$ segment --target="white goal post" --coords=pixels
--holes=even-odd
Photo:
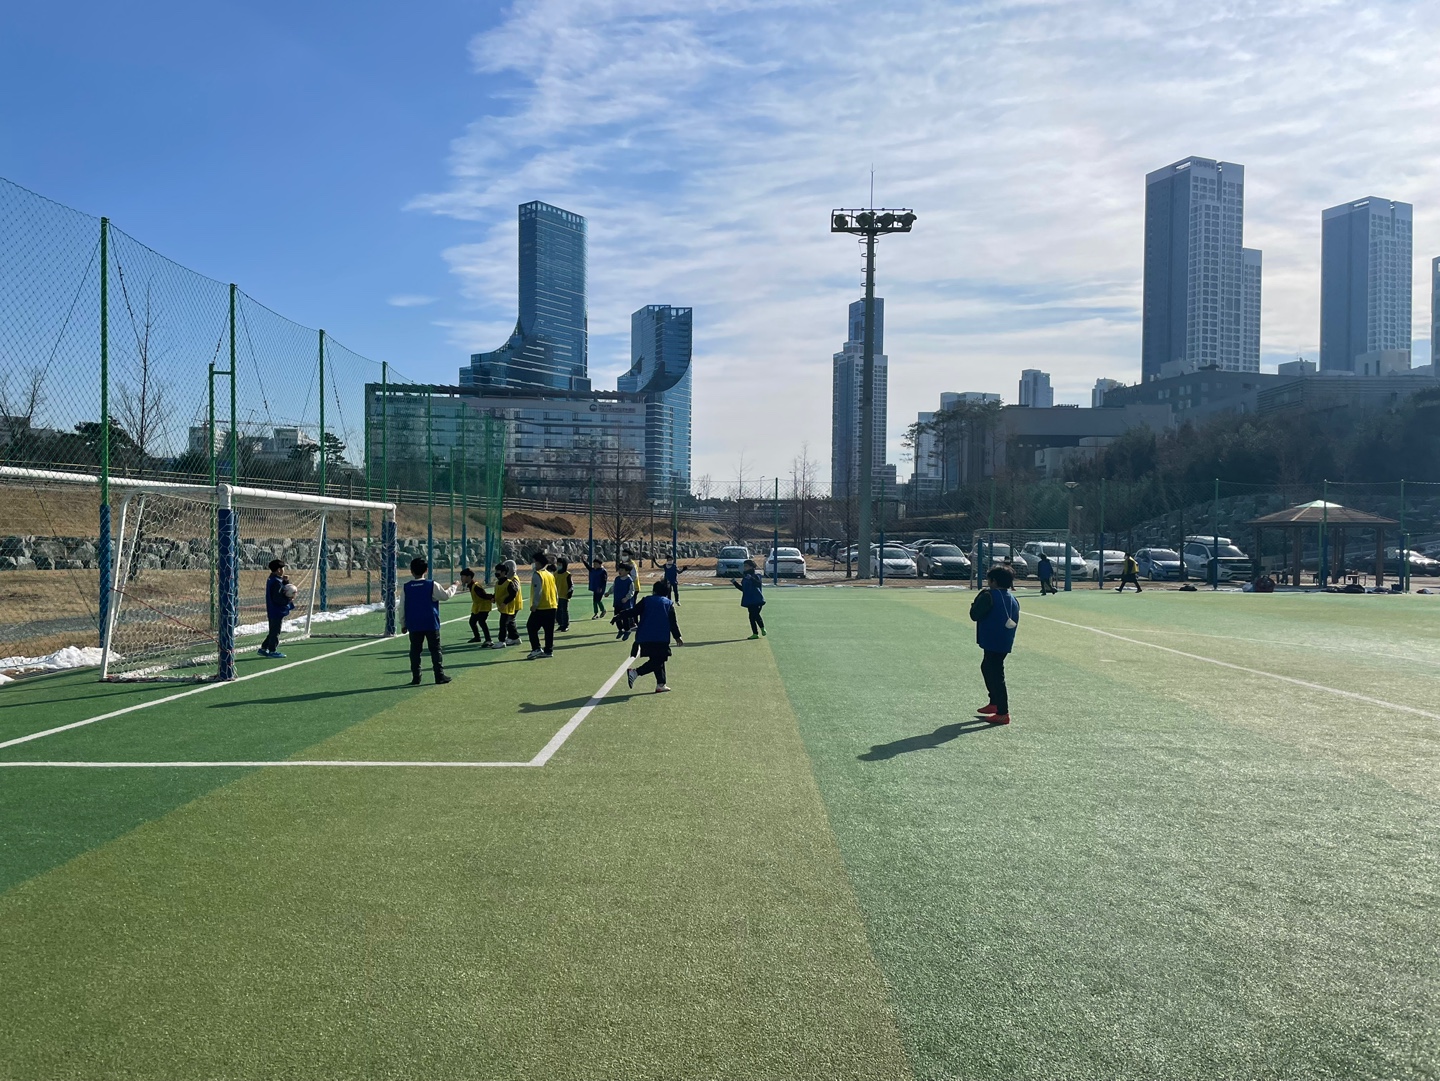
[[[221,483],[215,486],[112,477],[109,486],[121,500],[108,567],[109,595],[100,599],[101,679],[234,679],[236,652],[257,647],[259,636],[268,632],[264,595],[270,559],[281,558],[291,579],[295,617],[284,625],[288,641],[311,636],[313,622],[384,608],[384,631],[374,630],[374,620],[362,620],[374,635],[395,633],[396,524],[394,503],[301,494]],[[380,603],[322,614],[327,567],[334,563],[379,571]],[[327,519],[357,512],[381,516],[380,543],[348,546],[327,536]],[[96,475],[0,466],[0,480],[49,488],[100,485]],[[236,639],[257,639],[240,647]]]

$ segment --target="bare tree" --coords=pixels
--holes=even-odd
[[[791,495],[794,514],[794,535],[796,547],[804,551],[804,538],[808,531],[808,520],[807,516],[809,505],[814,496],[815,480],[818,464],[809,457],[808,442],[802,444],[801,454],[792,461],[792,474]]]
[[[745,529],[745,516],[744,511],[746,464],[743,450],[739,458],[736,469],[736,480],[734,497],[735,503],[735,543],[743,545]]]
[[[628,539],[643,535],[649,509],[642,465],[636,452],[619,447],[618,444],[604,456],[610,461],[602,461],[597,470],[597,521],[603,532],[614,543],[617,563]]]
[[[30,429],[45,400],[44,391],[46,369],[41,366],[36,366],[23,373],[10,371],[0,371],[0,442],[12,442]]]
[[[700,502],[708,502],[711,497],[713,483],[711,475],[707,473],[702,475],[694,480],[693,485],[693,493]]]
[[[153,339],[155,325],[150,284],[146,284],[142,313],[137,317],[121,274],[122,292],[135,337],[138,369],[132,379],[121,383],[117,389],[117,414],[139,449],[140,461],[137,465],[143,470],[148,460],[159,456],[157,442],[167,428],[172,411],[167,390],[159,374]]]

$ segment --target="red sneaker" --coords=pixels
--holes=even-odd
[[[1011,723],[1010,715],[1008,714],[996,714],[990,715],[988,719],[992,725],[1007,725]]]
[[[992,703],[981,707],[976,710],[977,715],[989,717],[998,713],[998,708]]]

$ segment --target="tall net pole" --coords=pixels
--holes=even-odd
[[[97,553],[99,568],[98,629],[102,646],[109,624],[112,584],[111,521],[109,492],[110,467],[109,343],[108,328],[108,245],[109,219],[102,217],[100,223],[100,427],[99,435],[100,485],[99,530]]]
[[[859,506],[858,511],[859,579],[871,578],[871,551],[874,433],[874,404],[873,393],[874,365],[875,233],[869,230],[865,236],[865,279],[860,448],[858,471]]]
[[[326,428],[325,331],[321,328],[318,332],[319,437],[318,493],[323,496],[327,490],[327,465],[328,451],[326,443]],[[316,565],[318,574],[319,610],[323,612],[328,609],[328,541],[326,520],[322,516],[318,541],[319,549],[316,554]]]
[[[427,572],[427,576],[433,579],[434,555],[434,530],[433,515],[434,507],[433,442],[432,405],[434,388],[427,385],[425,389],[426,397],[426,436],[427,492],[427,545],[426,558],[430,568]]]
[[[466,431],[466,410],[461,402],[459,442],[461,463],[461,566],[469,565],[468,530],[468,465]]]

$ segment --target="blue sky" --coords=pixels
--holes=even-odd
[[[916,233],[882,242],[879,279],[887,307],[892,439],[943,390],[995,390],[1012,399],[1021,367],[1051,370],[1062,401],[1085,401],[1095,377],[1136,378],[1144,172],[1193,153],[1247,165],[1246,244],[1265,250],[1264,363],[1317,350],[1319,217],[1322,207],[1372,194],[1416,204],[1415,338],[1428,339],[1428,258],[1440,253],[1440,3],[1233,0],[1204,6],[1171,1],[1021,0],[753,3],[742,0],[524,0],[508,6],[441,0],[421,5],[334,3],[8,5],[0,29],[0,175],[116,223],[151,246],[420,379],[451,380],[468,351],[498,345],[515,321],[515,204],[540,197],[590,218],[592,375],[606,387],[628,362],[628,313],[648,302],[696,307],[695,473],[730,479],[743,451],[750,475],[787,470],[803,444],[828,459],[830,364],[861,277],[854,243],[826,232],[828,208],[863,203],[874,164],[877,202],[916,207]]]

